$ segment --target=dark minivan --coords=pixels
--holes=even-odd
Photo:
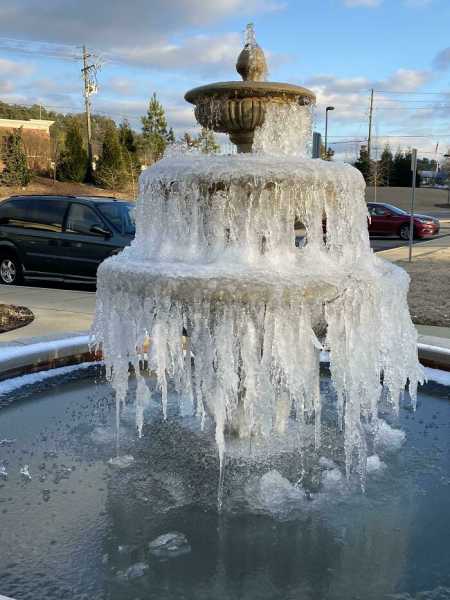
[[[116,253],[131,243],[135,233],[134,203],[106,197],[47,195],[31,195],[29,196],[13,196],[0,203],[0,283],[10,285],[19,283],[25,278],[91,283],[95,281],[98,266],[106,258]]]

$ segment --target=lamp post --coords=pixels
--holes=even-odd
[[[448,172],[447,175],[447,181],[448,199],[448,204],[450,207],[450,178]],[[444,158],[450,158],[450,154],[444,154]]]
[[[334,110],[334,106],[327,106],[326,109],[325,129],[325,157],[327,160],[328,156],[328,148],[327,144],[328,130],[328,112]]]

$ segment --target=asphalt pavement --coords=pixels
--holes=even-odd
[[[384,237],[378,236],[376,237],[371,237],[370,241],[372,249],[376,252],[387,250],[400,247],[407,247],[409,243],[408,241],[404,241],[396,237]],[[445,242],[448,241],[450,246],[450,223],[446,226],[441,226],[441,230],[440,234],[429,238],[415,239],[414,244],[415,246],[425,242],[429,242],[431,240],[436,240],[441,239]]]

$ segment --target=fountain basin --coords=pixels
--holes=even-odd
[[[268,444],[260,451],[248,444],[242,456],[242,443],[226,469],[224,512],[219,520],[216,511],[217,450],[210,426],[202,434],[199,419],[181,418],[173,402],[170,422],[163,422],[157,399],[147,410],[145,436],[139,440],[135,434],[134,417],[128,403],[134,397],[134,384],[123,410],[120,453],[134,456],[134,461],[121,469],[108,465],[115,452],[115,411],[111,388],[95,370],[82,370],[76,378],[57,378],[14,393],[14,400],[0,410],[0,429],[16,442],[0,446],[1,460],[8,462],[8,479],[0,482],[2,546],[9,551],[0,553],[0,593],[22,600],[94,599],[129,600],[143,596],[169,600],[182,596],[205,600],[213,594],[219,600],[255,599],[324,597],[335,600],[360,596],[368,600],[411,598],[426,591],[433,600],[445,598],[450,588],[450,516],[448,511],[450,416],[447,387],[431,383],[419,390],[419,412],[412,413],[407,402],[402,408],[398,420],[385,414],[376,452],[363,496],[358,485],[342,476],[342,459],[337,451],[333,462],[319,461],[310,442],[304,446],[304,462],[292,461],[297,445]],[[148,545],[159,536],[174,531],[186,535],[191,551],[169,559],[153,555]],[[335,402],[324,370],[320,388]],[[19,473],[26,462],[31,481]],[[337,443],[333,434],[327,442]]]

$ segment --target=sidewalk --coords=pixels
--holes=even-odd
[[[95,305],[95,293],[91,292],[20,286],[8,286],[0,285],[0,303],[11,304],[28,307],[33,313],[35,317],[33,322],[23,328],[0,334],[0,343],[15,342],[23,338],[39,337],[67,332],[75,333],[88,331],[91,327]]]
[[[450,234],[448,234],[443,236],[413,244],[412,253],[412,259],[421,257],[423,258],[437,253],[444,249],[450,248]],[[409,256],[409,247],[407,245],[377,252],[377,256],[384,258],[392,262],[407,261]]]

